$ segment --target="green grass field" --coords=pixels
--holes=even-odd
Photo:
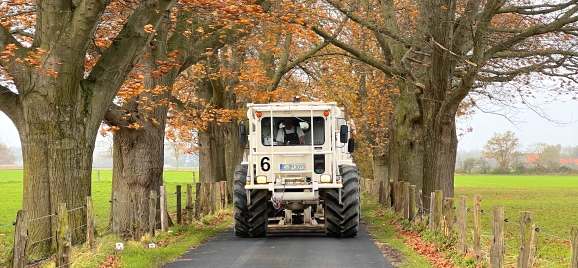
[[[578,215],[574,212],[578,205],[578,176],[521,176],[499,175],[457,175],[455,179],[455,196],[458,201],[460,195],[468,196],[468,208],[473,209],[473,196],[479,193],[482,197],[482,225],[482,245],[486,252],[491,240],[491,232],[493,207],[498,204],[504,207],[505,218],[509,220],[505,225],[506,263],[512,265],[516,263],[519,245],[519,231],[518,224],[520,211],[528,211],[533,213],[534,223],[540,231],[536,234],[537,256],[534,267],[568,267],[570,262],[570,244],[568,243],[570,227],[578,225]],[[473,229],[473,213],[468,213],[469,220],[468,225],[468,231]]]
[[[0,170],[0,265],[6,261],[8,254],[13,242],[14,228],[12,224],[15,220],[17,211],[21,209],[22,205],[22,170]],[[96,216],[95,220],[99,234],[104,233],[108,222],[110,207],[109,201],[111,196],[112,180],[112,170],[95,170],[92,175],[93,179],[92,190],[93,203]],[[198,171],[184,170],[186,171],[165,171],[163,175],[164,179],[164,184],[167,190],[168,207],[169,211],[176,211],[176,185],[182,185],[183,195],[186,190],[186,184],[193,182],[193,173],[198,182]]]

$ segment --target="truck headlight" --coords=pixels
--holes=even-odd
[[[257,176],[256,179],[256,183],[259,184],[263,184],[267,183],[267,177],[263,175],[259,175],[261,176]]]
[[[323,183],[330,183],[332,182],[332,178],[331,175],[326,174],[322,174],[324,175],[321,175],[320,180]]]

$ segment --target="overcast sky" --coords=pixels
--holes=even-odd
[[[550,103],[539,103],[539,108],[545,113],[542,117],[535,112],[528,109],[520,110],[516,116],[503,116],[479,112],[476,112],[469,125],[474,130],[460,138],[458,149],[464,150],[481,149],[492,136],[495,133],[504,133],[509,130],[515,133],[524,149],[535,143],[545,143],[551,145],[574,146],[578,146],[578,101],[567,97],[567,99]],[[464,122],[460,123],[464,128]]]
[[[482,149],[483,145],[491,138],[494,133],[503,133],[509,130],[515,133],[524,149],[532,144],[542,142],[553,145],[560,144],[563,146],[574,146],[578,145],[578,101],[569,100],[565,102],[557,102],[549,104],[543,104],[541,107],[551,119],[555,120],[564,124],[555,123],[541,117],[534,112],[530,111],[523,111],[514,117],[508,117],[509,120],[502,116],[477,112],[469,123],[469,125],[474,130],[460,138],[458,149],[463,150]],[[10,146],[19,146],[19,138],[15,127],[5,114],[0,112],[0,139]],[[461,122],[459,127],[468,127],[465,123]]]

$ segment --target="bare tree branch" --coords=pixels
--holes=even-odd
[[[0,111],[2,111],[13,121],[17,123],[22,120],[22,108],[20,102],[19,95],[8,88],[0,85]]]
[[[512,37],[500,43],[496,44],[485,52],[486,58],[489,58],[499,52],[505,51],[511,48],[516,44],[530,37],[539,35],[551,32],[560,31],[564,26],[578,21],[578,16],[575,16],[578,11],[578,6],[574,6],[574,7],[567,11],[560,17],[549,24],[539,25],[533,26],[526,29]]]
[[[513,5],[499,9],[495,14],[500,14],[509,13],[525,15],[537,15],[550,14],[561,11],[569,7],[574,4],[578,3],[576,0],[573,0],[563,4],[544,4],[540,5],[518,6]]]
[[[382,62],[377,60],[371,56],[364,53],[355,48],[352,47],[347,44],[340,41],[335,38],[328,33],[324,31],[316,26],[313,26],[311,29],[326,40],[326,41],[330,42],[334,45],[350,53],[355,56],[359,60],[376,68],[380,70],[386,74],[392,76],[396,76],[405,77],[406,75],[398,70],[389,66]]]
[[[387,36],[398,42],[403,44],[407,46],[411,46],[411,44],[402,37],[396,34],[385,28],[381,27],[366,20],[354,14],[354,13],[340,5],[340,4],[333,0],[325,0],[330,4],[353,21],[370,30]]]

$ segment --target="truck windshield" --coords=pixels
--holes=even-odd
[[[284,146],[313,145],[322,145],[325,141],[325,128],[324,123],[325,121],[323,117],[266,117],[261,120],[261,140],[263,145],[270,146],[275,146],[279,145]]]

